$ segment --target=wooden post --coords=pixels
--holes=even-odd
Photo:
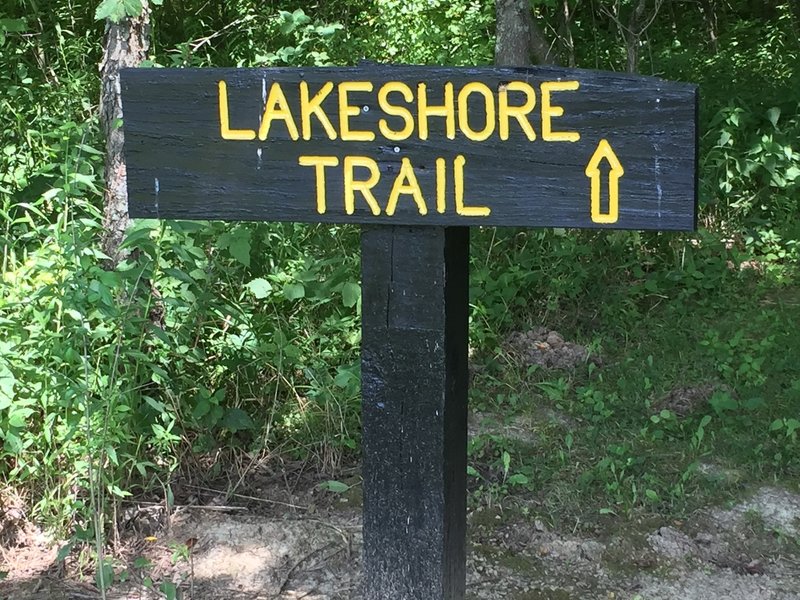
[[[468,301],[469,228],[460,227],[363,226],[361,235],[362,257],[362,353],[364,513],[364,600],[463,600],[465,594]]]

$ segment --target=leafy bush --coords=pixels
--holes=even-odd
[[[165,488],[184,457],[226,446],[249,452],[288,452],[333,469],[359,449],[359,231],[353,227],[138,221],[128,234],[129,260],[109,271],[99,250],[102,143],[95,119],[102,24],[90,20],[98,6],[129,11],[138,1],[52,1],[45,9],[17,0],[0,8],[0,237],[3,284],[0,291],[0,480],[28,493],[36,516],[56,526],[81,525],[90,535],[101,533],[107,504],[144,488]],[[773,475],[797,473],[797,392],[793,339],[769,318],[748,319],[772,333],[762,336],[747,322],[730,332],[716,322],[719,314],[760,314],[754,306],[737,307],[765,272],[790,285],[797,264],[800,109],[797,38],[788,5],[776,5],[777,17],[765,20],[737,1],[718,6],[721,23],[718,50],[713,50],[701,12],[659,13],[642,44],[642,67],[653,74],[700,82],[702,94],[702,230],[694,235],[606,232],[474,230],[472,243],[471,334],[477,358],[495,359],[509,330],[543,322],[616,349],[617,368],[547,381],[542,373],[524,373],[583,425],[580,432],[559,433],[546,475],[566,470],[588,494],[600,489],[614,506],[656,505],[677,500],[691,484],[694,463],[702,452],[743,448],[751,462]],[[386,63],[487,64],[494,51],[492,1],[328,2],[311,10],[283,0],[265,7],[239,0],[232,2],[154,2],[151,66],[351,65],[364,58]],[[717,395],[707,411],[679,422],[672,413],[643,414],[643,405],[675,378],[701,370],[715,374],[746,396]],[[620,69],[626,57],[616,26],[590,3],[579,3],[572,24],[578,66]],[[492,463],[480,480],[496,493],[547,483],[521,452],[496,440],[476,451]],[[557,3],[536,1],[537,15],[549,18],[547,34],[562,30]],[[680,444],[680,459],[650,467],[642,456]],[[516,389],[495,403],[519,408],[524,395]],[[687,367],[675,358],[685,346],[698,363]],[[773,348],[793,348],[776,359]]]

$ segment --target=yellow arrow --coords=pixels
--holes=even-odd
[[[624,170],[618,158],[607,140],[601,139],[584,172],[591,180],[591,218],[594,223],[614,223],[618,220],[619,212],[619,178],[624,175]],[[608,183],[609,209],[607,213],[602,213],[600,203],[602,174],[600,169],[600,165],[604,158],[609,163],[610,169]]]

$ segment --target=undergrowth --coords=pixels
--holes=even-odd
[[[168,498],[172,475],[186,457],[226,449],[258,456],[289,454],[330,472],[359,455],[360,305],[358,229],[272,223],[136,222],[125,241],[131,257],[110,271],[100,250],[103,144],[95,118],[102,25],[91,20],[92,2],[54,2],[51,11],[21,0],[0,8],[0,244],[2,251],[0,309],[0,480],[27,498],[33,518],[81,540],[102,537],[117,500],[151,490]],[[470,331],[475,360],[486,364],[473,385],[472,406],[511,416],[549,407],[565,418],[541,424],[535,449],[499,437],[478,439],[471,449],[471,476],[479,501],[499,501],[518,492],[533,497],[557,519],[587,512],[623,514],[638,510],[680,513],[739,484],[700,477],[698,469],[707,462],[731,465],[753,480],[797,479],[800,390],[794,323],[800,213],[800,94],[797,82],[798,47],[788,3],[769,21],[722,8],[718,53],[709,46],[700,12],[678,20],[665,11],[651,27],[642,72],[700,82],[702,103],[701,229],[694,235],[627,232],[477,230],[473,233]],[[380,61],[483,65],[492,59],[492,3],[458,2],[332,2],[315,12],[282,2],[262,11],[242,2],[215,3],[166,3],[155,8],[151,66],[352,64],[365,57]],[[502,350],[506,334],[541,323],[587,345],[604,363],[552,374],[515,363]],[[619,69],[625,61],[614,28],[585,19],[573,23],[579,66]],[[677,385],[721,384],[711,401],[686,416],[652,408]],[[554,19],[548,4],[539,2],[537,15]]]

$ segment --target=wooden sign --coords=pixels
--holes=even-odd
[[[690,231],[695,226],[697,186],[697,86],[640,76],[560,68],[455,68],[392,66],[346,68],[196,69],[139,69],[121,71],[130,214],[135,217],[189,219],[262,220],[399,225],[565,227]]]
[[[134,217],[360,223],[362,227],[362,399],[364,511],[364,600],[465,600],[466,489],[469,226],[494,225],[682,230],[694,228],[696,216],[697,142],[697,87],[644,77],[551,68],[362,67],[321,69],[123,70],[121,74],[130,216]]]

